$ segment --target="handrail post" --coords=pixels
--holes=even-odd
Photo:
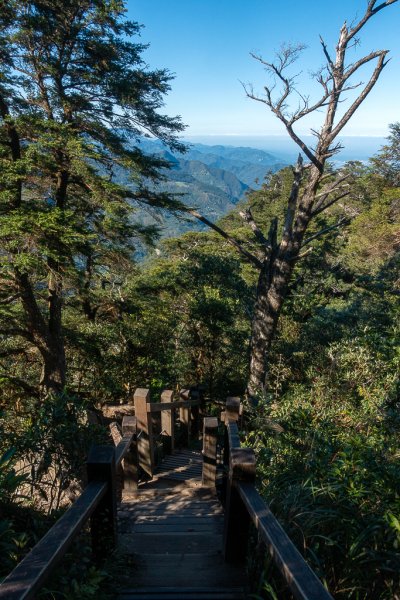
[[[218,420],[214,417],[205,417],[203,427],[203,452],[202,485],[205,487],[215,487],[216,481],[216,468],[217,446],[217,440]]]
[[[123,488],[129,493],[136,494],[138,487],[138,462],[137,439],[136,435],[137,433],[137,419],[133,416],[128,416],[124,415],[122,423],[122,432],[124,436],[127,434],[134,434],[129,448],[125,455],[123,462]]]
[[[120,465],[116,465],[116,486],[117,502],[122,502],[122,492],[124,485],[124,477],[122,464],[118,464]],[[122,436],[119,428],[117,422],[113,421],[115,422],[110,423],[109,427],[112,439],[116,448],[122,439]]]
[[[225,410],[225,422],[228,423],[230,419],[238,423],[240,412],[240,397],[227,397],[226,401]]]
[[[223,459],[223,464],[224,468],[223,475],[221,493],[221,502],[224,507],[226,503],[227,490],[229,474],[229,446],[228,431],[227,427],[224,427]],[[225,407],[225,411],[221,413],[221,420],[227,425],[230,419],[237,423],[239,420],[241,403],[239,397],[227,397]]]
[[[153,476],[154,464],[154,445],[152,429],[152,418],[147,406],[150,401],[150,393],[148,389],[138,388],[134,394],[135,415],[137,419],[138,437],[138,441],[137,445],[138,449],[139,463],[140,467],[151,477]]]
[[[189,446],[190,438],[191,420],[190,422],[191,412],[189,407],[180,407],[180,416],[179,418],[183,432],[181,439],[184,446]],[[186,400],[190,399],[190,389],[184,389],[180,391],[180,397]]]
[[[224,557],[227,562],[234,564],[240,564],[244,562],[247,554],[248,535],[250,522],[250,517],[246,508],[243,503],[235,486],[235,481],[243,481],[251,483],[255,482],[256,463],[254,451],[248,448],[233,448],[230,450],[229,473],[225,512],[224,535]]]
[[[192,389],[190,393],[190,398],[194,400],[198,400],[199,404],[192,406],[191,411],[192,420],[191,423],[191,434],[195,440],[199,440],[200,424],[200,392],[196,389]]]
[[[95,560],[99,561],[108,555],[110,548],[116,547],[117,537],[117,528],[116,477],[115,450],[111,445],[102,445],[100,446],[92,446],[89,452],[88,458],[86,463],[88,483],[95,481],[107,482],[107,491],[95,509],[91,517],[91,527],[92,549]]]
[[[165,443],[166,452],[171,454],[174,452],[175,442],[175,409],[171,408],[173,409],[167,410],[161,410],[161,434]],[[164,390],[161,395],[161,403],[173,403],[173,390]]]

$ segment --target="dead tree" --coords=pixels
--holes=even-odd
[[[268,376],[268,353],[275,335],[280,313],[287,294],[291,277],[295,264],[307,252],[306,248],[315,239],[326,233],[325,229],[307,239],[306,233],[311,220],[349,193],[349,185],[345,177],[339,174],[333,182],[324,173],[327,160],[342,148],[337,140],[338,136],[374,87],[387,62],[387,50],[372,51],[355,62],[347,64],[346,57],[347,51],[358,43],[357,36],[370,19],[398,0],[387,0],[378,4],[376,0],[370,0],[361,19],[348,26],[345,22],[341,29],[334,55],[330,51],[321,36],[320,40],[326,64],[315,76],[322,89],[321,97],[313,102],[296,89],[295,78],[287,75],[288,69],[299,56],[303,46],[286,46],[279,53],[275,62],[267,62],[260,56],[254,55],[274,81],[264,87],[265,94],[261,96],[254,93],[252,87],[245,86],[247,96],[266,105],[284,125],[287,132],[301,150],[308,161],[304,166],[301,154],[293,171],[293,182],[279,239],[277,238],[278,222],[274,219],[266,236],[255,221],[250,209],[240,213],[253,232],[258,248],[257,253],[251,253],[237,240],[194,210],[190,211],[192,215],[216,231],[238,250],[258,271],[258,280],[255,305],[252,319],[248,392],[251,398],[263,396]],[[308,145],[295,131],[296,123],[308,115],[320,110],[324,111],[323,123],[319,131],[312,131],[316,138],[315,148]],[[372,64],[372,72],[367,83],[353,83],[361,67]],[[356,90],[354,99],[343,113],[338,114],[338,108],[345,99],[343,95],[351,90]],[[289,104],[294,95],[301,99],[298,108],[291,113]],[[344,221],[340,220],[335,227],[343,225]]]

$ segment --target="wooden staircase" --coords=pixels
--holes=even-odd
[[[333,600],[331,596],[289,538],[255,487],[256,459],[253,449],[241,446],[238,425],[241,404],[238,398],[228,398],[221,419],[224,433],[222,483],[224,509],[216,496],[218,454],[217,449],[218,420],[214,417],[203,417],[202,452],[192,449],[174,450],[175,413],[179,408],[181,429],[180,443],[187,441],[192,430],[194,440],[198,439],[199,399],[181,392],[182,400],[174,401],[172,391],[162,392],[161,402],[152,403],[147,389],[138,388],[134,394],[135,416],[125,416],[122,423],[122,435],[114,429],[116,448],[110,445],[96,446],[90,450],[87,462],[87,486],[74,503],[0,585],[0,600],[33,600],[84,526],[90,519],[93,555],[97,562],[103,561],[118,544],[124,558],[125,574],[119,575],[114,597],[120,600],[242,600],[251,596],[245,570],[248,548],[249,528],[251,522],[295,600]],[[169,455],[157,468],[153,425],[157,422],[167,443]]]
[[[201,453],[187,450],[171,455],[157,470],[151,482],[140,485],[138,495],[125,495],[119,509],[120,546],[132,566],[122,584],[117,600],[213,600],[237,600],[245,598],[246,575],[243,568],[236,568],[224,562],[222,553],[223,543],[223,509],[214,491],[201,487]]]

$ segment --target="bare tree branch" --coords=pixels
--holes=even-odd
[[[240,252],[245,258],[258,268],[261,268],[262,264],[260,260],[255,256],[243,248],[240,242],[239,242],[215,224],[199,213],[193,209],[188,209],[187,212],[199,220],[218,233]]]
[[[331,132],[330,137],[332,140],[336,137],[347,123],[358,108],[368,95],[373,88],[377,81],[383,69],[386,65],[388,61],[385,62],[385,58],[388,52],[386,51],[380,51],[378,63],[368,83],[362,92],[349,108],[339,122],[334,128]]]
[[[336,223],[336,224],[329,227],[325,228],[314,234],[305,240],[302,245],[302,248],[307,245],[312,241],[331,231],[341,227],[341,226],[350,222],[350,218],[343,218]]]
[[[303,252],[300,253],[296,256],[291,259],[291,261],[297,261],[311,254],[314,250],[314,249],[315,248],[311,247],[309,248]]]
[[[264,235],[254,220],[253,216],[249,207],[243,211],[239,211],[239,214],[251,228],[258,242],[265,247],[269,247],[269,241]]]
[[[301,154],[299,154],[296,166],[293,171],[294,175],[291,191],[288,202],[283,229],[281,245],[280,246],[283,251],[287,246],[292,233],[293,224],[296,212],[298,196],[303,172],[303,160]]]
[[[342,194],[339,194],[341,195],[335,197],[328,202],[315,208],[311,213],[311,217],[315,217],[317,215],[321,213],[331,206],[333,205],[341,199],[348,196],[350,193],[350,189]]]
[[[348,31],[346,26],[347,35],[346,36],[346,46],[350,40],[355,37],[355,36],[367,22],[370,18],[386,7],[397,2],[397,0],[387,0],[376,6],[376,0],[370,0],[368,3],[367,9],[364,15],[359,22]]]
[[[364,65],[373,60],[380,57],[382,51],[376,51],[369,54],[369,55],[365,56],[360,59],[355,63],[349,66],[346,70],[343,76],[343,81],[347,81],[354,73]],[[346,91],[350,88],[345,88],[341,91]]]

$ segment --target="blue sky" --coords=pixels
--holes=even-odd
[[[319,33],[333,49],[339,30],[345,18],[349,22],[364,12],[368,0],[287,0],[280,2],[273,0],[127,0],[129,18],[143,24],[141,40],[151,45],[143,56],[152,68],[167,68],[176,75],[171,91],[166,100],[165,112],[171,115],[179,114],[188,126],[186,137],[204,135],[249,136],[285,134],[282,126],[264,105],[246,98],[240,81],[253,84],[256,91],[261,91],[266,79],[262,66],[250,56],[251,50],[270,60],[284,41],[305,43],[307,47],[295,68],[296,72],[301,71],[299,86],[304,93],[314,90],[308,74],[321,66],[323,61],[319,40]],[[344,131],[345,135],[386,136],[388,123],[400,121],[400,1],[378,13],[367,25],[360,36],[361,46],[349,54],[351,61],[376,49],[389,49],[392,60],[385,69],[376,87]],[[317,116],[298,125],[298,131],[303,134],[319,124]]]

